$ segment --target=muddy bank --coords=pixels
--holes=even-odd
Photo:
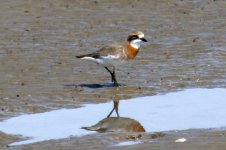
[[[66,150],[79,149],[83,150],[88,149],[106,149],[115,150],[113,149],[131,150],[140,149],[145,150],[152,149],[156,150],[167,149],[182,149],[189,150],[194,149],[207,150],[205,149],[212,150],[224,150],[226,145],[225,146],[226,139],[225,135],[226,135],[225,131],[211,130],[188,130],[186,131],[177,131],[167,132],[163,134],[142,134],[141,138],[137,140],[142,140],[143,143],[138,144],[134,145],[121,146],[117,146],[118,143],[127,141],[132,142],[135,140],[127,138],[130,137],[136,137],[138,134],[131,134],[127,135],[123,134],[117,134],[111,133],[94,135],[84,136],[83,138],[79,138],[73,137],[65,139],[48,141],[34,144],[30,145],[13,147],[6,149],[35,149],[39,150],[43,149],[58,150]],[[186,141],[181,143],[174,141],[185,137]]]
[[[96,50],[106,44],[124,39],[130,31],[142,30],[150,42],[142,47],[137,58],[132,62],[117,69],[117,77],[119,82],[125,86],[120,87],[119,99],[124,99],[147,95],[154,95],[160,93],[166,93],[177,90],[195,87],[225,87],[226,69],[225,41],[226,37],[225,23],[226,13],[226,3],[222,0],[210,0],[188,1],[173,0],[147,1],[143,0],[123,1],[118,2],[114,1],[61,1],[57,0],[53,1],[9,1],[3,0],[0,6],[1,20],[0,32],[0,120],[26,113],[34,113],[47,111],[60,108],[76,108],[85,103],[96,103],[109,101],[113,99],[113,88],[105,85],[111,82],[107,72],[99,66],[85,61],[76,60],[73,56]],[[47,147],[60,144],[65,145],[67,141],[44,142]],[[72,148],[77,141],[73,137],[69,143]],[[218,139],[219,137],[207,132],[208,137]],[[83,144],[88,147],[93,145],[84,139],[89,144]],[[93,88],[97,83],[101,88]],[[2,143],[3,147],[11,140]],[[210,141],[207,145],[212,144]]]
[[[100,89],[77,86],[72,85],[89,84],[103,84],[110,83],[110,78],[107,72],[102,68],[89,62],[80,61],[74,58],[75,55],[97,50],[100,47],[107,43],[123,40],[129,32],[136,30],[142,30],[150,42],[142,48],[137,58],[130,63],[117,69],[117,77],[120,83],[127,85],[120,89],[122,93],[122,98],[127,98],[145,95],[152,95],[158,93],[165,92],[192,87],[225,87],[225,23],[225,1],[196,1],[192,2],[176,1],[135,1],[131,2],[123,1],[119,3],[111,1],[91,1],[87,2],[69,1],[62,2],[60,1],[32,1],[28,2],[23,0],[15,2],[2,1],[1,6],[1,44],[0,53],[1,77],[0,81],[2,118],[20,113],[30,113],[44,111],[61,107],[76,107],[81,103],[90,103],[109,101],[111,98],[111,88],[102,88]]]

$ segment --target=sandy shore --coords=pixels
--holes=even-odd
[[[129,32],[140,30],[144,32],[149,43],[143,46],[137,58],[130,63],[117,68],[117,79],[122,85],[119,91],[119,99],[126,99],[135,97],[165,93],[183,89],[198,87],[207,88],[226,87],[226,57],[225,50],[226,32],[225,28],[226,4],[223,0],[206,0],[192,1],[170,0],[151,1],[145,0],[122,1],[118,2],[113,0],[80,1],[70,0],[62,1],[58,0],[36,1],[28,1],[22,0],[14,1],[2,0],[0,7],[0,78],[0,120],[23,114],[42,112],[63,108],[78,108],[81,104],[106,102],[113,100],[114,88],[110,84],[110,78],[108,73],[98,65],[75,59],[75,55],[94,51],[108,43],[122,41]],[[73,137],[65,139],[48,141],[17,147],[5,147],[10,143],[18,140],[18,138],[0,133],[1,140],[0,145],[2,149],[107,149],[154,149],[225,149],[225,130],[207,130],[172,131],[154,140],[149,140],[147,132],[146,137],[146,142],[134,146],[116,147],[110,147],[115,142],[110,133],[86,136],[81,138]],[[177,143],[173,142],[181,136],[186,137],[189,142]]]

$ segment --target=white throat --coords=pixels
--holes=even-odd
[[[137,39],[133,40],[130,42],[131,46],[137,49],[139,49],[142,41],[140,39]]]

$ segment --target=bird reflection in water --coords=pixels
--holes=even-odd
[[[107,117],[101,120],[96,124],[92,126],[88,127],[82,127],[82,129],[93,131],[102,132],[145,132],[145,130],[143,126],[137,121],[133,119],[125,117],[120,117],[119,112],[119,108],[118,110],[120,98],[118,95],[119,88],[115,88],[113,91],[113,96],[114,94],[113,101],[113,108],[107,116]],[[117,117],[110,117],[115,110]]]

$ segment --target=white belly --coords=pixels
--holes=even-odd
[[[91,60],[97,62],[99,64],[106,66],[116,66],[126,62],[127,61],[119,58],[120,57],[114,56],[109,55],[109,56],[99,58],[85,57],[81,58],[84,59]]]

